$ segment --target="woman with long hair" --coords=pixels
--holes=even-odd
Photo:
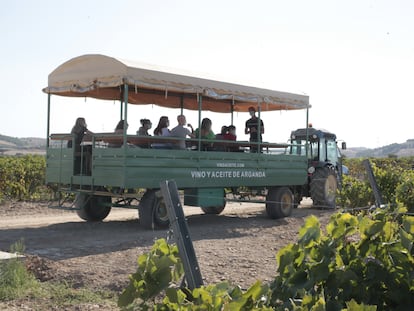
[[[154,135],[157,136],[170,136],[170,131],[168,128],[169,124],[169,120],[167,116],[162,116],[159,121],[158,125],[157,126],[154,130]],[[169,143],[156,143],[152,144],[153,149],[154,148],[163,149],[171,149],[171,144]]]

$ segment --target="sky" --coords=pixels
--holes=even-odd
[[[1,47],[0,52],[0,89],[1,93],[0,134],[16,137],[46,137],[47,111],[47,95],[41,91],[47,84],[48,75],[58,66],[70,59],[85,54],[99,54],[198,73],[214,77],[219,80],[282,91],[308,95],[310,99],[309,121],[317,128],[323,128],[335,133],[338,139],[347,142],[348,147],[364,147],[373,148],[413,139],[414,100],[412,93],[414,86],[414,0],[350,0],[346,1],[298,0],[240,1],[154,0],[150,1],[132,0],[104,1],[16,0],[3,2],[0,14]],[[119,103],[52,96],[51,111],[51,133],[69,133],[77,116],[85,116],[89,130],[97,132],[113,131],[120,116]],[[264,141],[286,142],[291,130],[306,125],[306,113],[302,111],[262,113],[265,128]],[[161,115],[168,115],[174,127],[178,111],[150,106],[136,106],[128,110],[129,134],[134,134],[142,118],[150,118],[154,127]],[[213,131],[218,132],[223,124],[230,124],[230,116],[205,112],[203,116],[213,119]],[[244,133],[244,123],[248,118],[247,112],[234,115],[239,140],[248,140]],[[185,112],[188,123],[198,124],[196,112]]]

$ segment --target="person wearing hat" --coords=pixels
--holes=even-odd
[[[245,134],[250,134],[250,138],[249,141],[251,142],[255,142],[262,141],[262,135],[264,132],[264,125],[263,121],[256,116],[256,109],[253,107],[249,107],[248,111],[251,117],[251,118],[246,121],[245,132]],[[252,152],[259,152],[258,146],[254,145],[253,144],[250,148],[251,153]],[[259,123],[260,125],[260,135],[259,132]],[[261,152],[261,147],[260,150]]]

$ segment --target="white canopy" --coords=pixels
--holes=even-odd
[[[279,110],[304,109],[309,107],[309,97],[295,94],[270,90],[195,77],[163,69],[141,64],[137,65],[130,62],[102,55],[84,55],[72,59],[62,64],[49,74],[47,87],[42,90],[46,93],[74,97],[88,97],[111,100],[123,99],[123,87],[126,83],[129,89],[128,96],[128,102],[132,104],[153,104],[165,107],[198,110],[197,94],[202,95],[202,109],[218,112],[247,111],[250,106],[260,106],[262,111]]]

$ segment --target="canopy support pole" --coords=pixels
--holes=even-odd
[[[184,96],[181,96],[180,99],[180,110],[181,108],[180,113],[182,115],[183,115],[184,103]]]
[[[309,104],[306,109],[306,144],[305,148],[306,150],[306,156],[308,159],[309,147]]]
[[[201,118],[202,100],[202,95],[198,94],[197,93],[198,107],[198,130],[199,128],[198,135],[198,150],[201,150]]]
[[[124,120],[123,139],[123,143],[126,148],[127,145],[127,123],[128,125],[127,119],[127,115],[128,97],[128,84],[126,83],[124,83],[123,106],[124,104],[124,116],[123,120]],[[121,106],[122,108],[122,103]],[[122,120],[122,117],[121,118]]]
[[[260,145],[262,141],[262,137],[261,114],[261,102],[258,102],[258,134],[257,132],[258,138],[258,150],[259,154],[261,152],[261,148]]]
[[[234,96],[232,96],[231,111],[231,125],[233,125],[234,119],[233,120],[234,116]]]
[[[52,94],[48,93],[48,99],[47,116],[47,127],[46,144],[47,148],[49,147],[49,143],[50,127],[50,109],[51,99],[51,95]]]

